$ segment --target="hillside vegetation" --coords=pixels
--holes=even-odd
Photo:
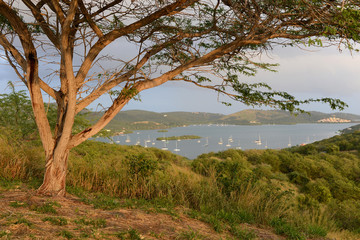
[[[186,125],[203,124],[228,124],[239,125],[262,124],[286,124],[309,123],[315,123],[319,120],[331,117],[333,117],[350,120],[354,122],[360,121],[360,116],[352,114],[340,113],[328,114],[317,112],[310,112],[310,114],[300,114],[296,116],[284,111],[276,110],[245,110],[232,114],[228,115],[197,112],[170,112],[160,113],[138,110],[129,110],[120,112],[107,127],[108,128],[114,131],[121,131],[124,129],[130,130],[149,129],[159,129]],[[91,122],[96,121],[101,115],[101,113],[91,112],[87,112],[85,116]]]
[[[360,121],[360,116],[352,114],[340,113],[328,114],[312,111],[308,113],[310,114],[305,113],[297,115],[294,115],[288,112],[279,110],[244,110],[239,112],[221,117],[220,120],[228,124],[233,124],[237,125],[254,123],[252,124],[286,124],[309,123],[315,123],[319,120],[328,118],[333,117],[355,121]]]
[[[179,216],[179,208],[185,216],[205,222],[223,239],[260,239],[260,232],[246,226],[269,230],[288,239],[360,239],[360,159],[359,155],[360,131],[355,133],[338,136],[316,143],[284,150],[228,150],[223,152],[204,154],[192,161],[162,150],[137,146],[121,146],[89,141],[75,148],[71,153],[67,180],[68,192],[76,196],[86,203],[102,209],[137,208],[152,212]],[[36,140],[24,141],[22,137],[10,130],[2,128],[0,136],[0,179],[2,192],[20,181],[31,187],[39,186],[44,170],[44,159],[40,143]],[[1,214],[0,236],[12,237],[8,227],[16,222],[12,216]],[[189,230],[185,238],[168,237],[159,233],[153,239],[209,239],[194,231]],[[154,229],[137,229],[144,236],[155,236],[149,233]],[[32,208],[25,202],[10,203],[22,208]],[[78,231],[73,232],[65,227],[60,228],[71,233],[74,238],[82,235]],[[95,229],[88,230],[88,238],[96,239]],[[21,222],[31,221],[25,218]],[[183,234],[178,232],[176,236]]]
[[[160,129],[180,126],[187,125],[202,124],[206,124],[216,122],[224,115],[219,114],[196,112],[171,112],[159,113],[147,111],[137,110],[130,110],[126,111],[123,111],[117,114],[117,116],[106,127],[114,131],[120,131],[124,129],[132,130],[147,129]],[[86,115],[87,119],[93,122],[100,118],[101,113],[92,112],[88,112]]]

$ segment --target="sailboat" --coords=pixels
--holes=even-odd
[[[291,144],[291,139],[289,135],[289,142],[287,146],[289,147],[293,146]]]
[[[230,140],[228,140],[228,144],[227,142],[226,147],[231,147],[230,142]]]
[[[144,148],[145,148],[149,147],[147,145],[147,141],[145,139],[144,144]]]
[[[253,141],[258,145],[262,145],[260,134],[259,133],[258,140]]]
[[[175,142],[176,144],[176,146],[174,150],[176,152],[180,151],[179,147],[178,149],[177,141]]]
[[[233,139],[231,134],[228,140],[230,141],[228,142],[233,142]]]
[[[221,137],[218,143],[220,145],[224,144],[223,143],[223,141]]]
[[[127,143],[131,142],[130,138],[127,134],[127,137],[125,141]]]
[[[162,150],[168,150],[167,146],[166,145],[166,141],[164,141],[164,147],[163,145]]]

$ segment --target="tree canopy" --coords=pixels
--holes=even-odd
[[[352,50],[360,37],[360,2],[355,0],[274,0],[143,0],[98,0],[92,1],[74,0],[0,1],[0,43],[3,55],[29,90],[36,122],[45,151],[47,162],[44,183],[39,191],[63,194],[68,151],[98,132],[133,98],[140,92],[163,84],[170,81],[182,81],[212,90],[248,105],[264,105],[291,111],[301,111],[300,104],[318,101],[329,103],[332,108],[343,108],[346,104],[339,100],[330,98],[298,100],[288,93],[274,90],[265,83],[247,83],[242,80],[244,76],[255,75],[258,69],[272,70],[273,65],[256,61],[254,57],[271,50],[275,46],[314,45],[320,47],[333,44]],[[113,102],[98,122],[76,134],[72,132],[75,116],[104,94],[111,94]],[[42,91],[57,101],[57,122],[54,133],[51,131],[44,106]],[[61,184],[49,183],[56,174]],[[63,177],[59,177],[61,171]]]

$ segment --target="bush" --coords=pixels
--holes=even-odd
[[[303,174],[296,171],[289,173],[288,175],[290,182],[297,184],[301,186],[305,186],[310,180],[307,176]]]
[[[126,157],[126,164],[129,168],[127,170],[132,179],[136,180],[139,179],[146,179],[150,177],[158,168],[159,167],[158,162],[155,158],[155,157],[149,154],[142,153],[138,155],[131,155]]]
[[[332,209],[335,213],[334,216],[337,223],[340,228],[348,229],[356,232],[360,233],[360,201],[356,200],[345,200],[347,201],[339,202],[334,202],[332,205]]]
[[[323,179],[317,179],[316,181],[312,181],[308,183],[305,187],[306,191],[309,195],[310,196],[315,199],[321,203],[326,203],[330,201],[332,197],[332,195],[329,189],[326,185],[326,181]]]

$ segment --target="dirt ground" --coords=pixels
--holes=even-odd
[[[106,210],[96,209],[91,206],[84,203],[75,197],[69,195],[65,198],[49,198],[36,195],[33,190],[25,189],[16,189],[12,190],[0,191],[0,239],[210,239],[238,239],[225,230],[220,233],[216,232],[210,225],[201,221],[187,217],[181,209],[177,210],[177,216],[173,216],[168,214],[146,212],[139,209],[130,209],[126,208],[113,210]],[[250,239],[286,239],[276,235],[269,230],[263,229],[248,224],[244,224],[239,227],[247,232],[253,232],[257,237]]]

